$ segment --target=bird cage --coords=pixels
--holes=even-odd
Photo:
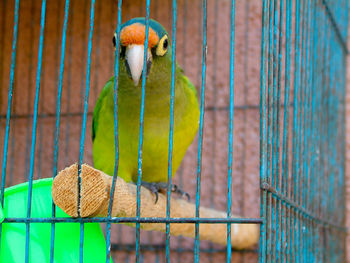
[[[1,166],[0,251],[1,262],[69,262],[102,262],[258,262],[345,262],[346,237],[345,216],[345,112],[348,5],[347,0],[286,0],[238,1],[211,0],[147,1],[13,0],[0,2],[0,162]],[[60,171],[75,163],[80,207],[83,163],[93,166],[91,131],[94,108],[103,87],[112,76],[119,78],[119,42],[113,47],[113,33],[119,40],[122,23],[136,17],[145,17],[145,46],[149,44],[150,17],[159,22],[168,32],[172,55],[169,99],[172,106],[175,98],[175,60],[197,89],[199,108],[199,130],[174,177],[170,166],[168,178],[189,194],[196,214],[189,218],[171,218],[170,186],[166,192],[166,217],[142,217],[140,195],[142,175],[142,135],[138,143],[136,215],[131,217],[112,217],[112,205],[119,200],[110,200],[106,216],[70,217],[53,203],[51,193],[52,181]],[[230,242],[239,230],[246,225],[260,227],[259,242],[252,246],[237,248]],[[224,225],[226,243],[220,245],[200,239],[200,226]],[[194,238],[170,235],[172,227],[183,224],[194,226]],[[174,108],[169,106],[169,165],[172,165]],[[142,94],[139,132],[143,133],[143,111],[145,103],[146,76],[142,76],[140,88]],[[199,215],[202,207],[223,211],[223,218],[204,218]],[[141,230],[141,224],[165,224],[164,232]],[[113,197],[119,177],[117,168],[113,176],[109,199]],[[114,111],[113,126],[118,127],[118,113]],[[118,82],[114,81],[114,93],[118,95]],[[117,150],[118,134],[115,128],[115,143]],[[114,96],[114,104],[118,106],[118,97]]]

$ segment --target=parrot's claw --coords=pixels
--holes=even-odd
[[[154,194],[155,194],[156,200],[155,198],[155,203],[157,203],[158,199],[158,192],[162,189],[159,185],[158,183],[151,183],[143,181],[142,180],[141,185],[146,188]]]
[[[141,185],[149,190],[154,194],[155,194],[156,200],[155,198],[155,203],[157,203],[158,199],[158,193],[161,192],[166,192],[167,188],[167,183],[162,182],[158,183],[151,183],[143,181],[142,180]],[[171,186],[171,192],[173,192],[181,196],[186,196],[188,200],[189,202],[190,200],[190,195],[186,192],[179,188],[177,185],[173,184]]]
[[[188,200],[189,202],[190,200],[190,195],[188,193],[184,191],[176,185],[174,184],[172,184],[172,192],[173,192],[181,196],[181,197],[186,196]]]

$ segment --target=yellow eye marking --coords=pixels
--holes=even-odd
[[[167,51],[168,47],[168,36],[166,35],[164,35],[160,40],[156,49],[156,55],[159,56],[164,56]]]

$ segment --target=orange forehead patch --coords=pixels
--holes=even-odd
[[[121,43],[123,46],[127,46],[131,44],[144,44],[145,40],[145,25],[139,23],[135,23],[126,27],[121,30],[121,36],[120,34]],[[148,44],[151,48],[158,44],[159,38],[157,34],[153,29],[149,27],[149,40]]]

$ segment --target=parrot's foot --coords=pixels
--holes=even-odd
[[[143,181],[142,180],[141,185],[151,191],[156,197],[155,203],[157,203],[158,199],[158,193],[161,192],[166,192],[167,188],[167,183],[162,182],[158,183],[151,183]],[[173,184],[171,186],[171,192],[175,193],[181,196],[181,197],[186,196],[189,202],[190,198],[190,195],[186,192],[179,188],[177,185]]]

